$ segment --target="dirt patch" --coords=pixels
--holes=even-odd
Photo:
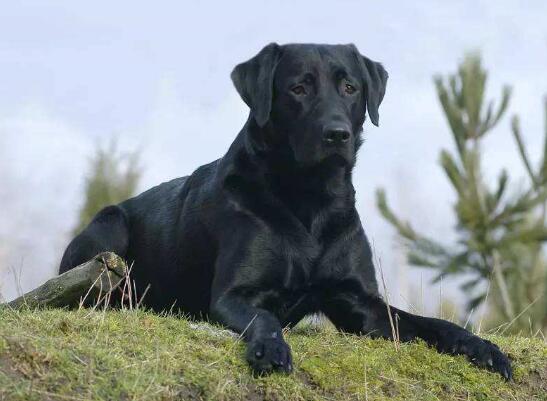
[[[399,394],[399,390],[398,389],[394,383],[388,381],[381,385],[380,389],[387,397],[392,398],[393,398]]]
[[[167,400],[186,401],[199,401],[203,400],[202,394],[201,393],[197,387],[191,386],[185,387],[178,391],[174,398],[169,397],[165,399]]]
[[[547,366],[541,369],[533,370],[520,382],[528,386],[532,392],[540,394],[547,394]]]
[[[247,388],[247,394],[245,398],[246,401],[263,401],[265,398],[264,394],[260,391],[261,390],[254,385],[254,384],[250,383]]]
[[[15,365],[12,359],[8,355],[2,354],[0,357],[0,372],[1,372],[11,379],[16,380],[21,380],[25,378],[25,376],[15,368]]]
[[[27,379],[33,379],[42,377],[50,367],[50,360],[48,356],[41,353],[32,346],[21,339],[9,337],[3,337],[7,343],[9,351],[9,355],[5,355],[1,356],[8,360],[3,363],[9,363],[10,370],[17,372],[19,378],[23,377]]]
[[[335,399],[337,394],[333,391],[330,391],[323,388],[320,385],[307,371],[300,369],[293,373],[297,379],[303,383],[307,387],[313,390],[313,392],[322,396],[326,399]],[[341,391],[343,387],[343,383],[341,381],[339,390]]]

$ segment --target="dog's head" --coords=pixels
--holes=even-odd
[[[236,66],[231,75],[235,86],[242,98],[251,109],[251,115],[265,137],[260,139],[267,146],[288,143],[295,161],[301,166],[309,166],[331,158],[353,165],[356,152],[361,142],[360,137],[367,109],[371,122],[378,127],[379,121],[378,108],[384,96],[388,75],[382,65],[360,54],[354,45],[330,45],[298,44],[280,45],[273,43],[263,48],[255,57]]]

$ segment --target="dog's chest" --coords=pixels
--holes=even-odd
[[[320,311],[321,307],[321,298],[319,293],[309,288],[303,288],[289,290],[280,288],[276,289],[265,290],[258,295],[253,302],[254,306],[267,310],[273,313],[279,318],[283,325],[295,324],[307,315]]]
[[[321,302],[325,295],[328,286],[333,285],[344,276],[345,264],[338,264],[332,268],[329,264],[329,250],[317,243],[310,241],[301,245],[300,250],[291,253],[278,249],[279,253],[275,264],[269,267],[278,274],[271,275],[257,299],[257,305],[274,312],[284,321],[288,323],[300,320],[305,315],[319,311]]]
[[[274,270],[280,274],[276,278],[277,286],[288,292],[300,292],[319,287],[327,281],[340,280],[351,267],[350,260],[347,256],[347,243],[350,239],[341,234],[341,230],[333,225],[326,225],[315,231],[310,232],[294,231],[292,236],[283,236],[274,247],[275,259]],[[329,231],[331,238],[326,238],[323,231]]]

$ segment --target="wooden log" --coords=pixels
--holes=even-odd
[[[6,304],[14,308],[25,306],[32,308],[39,307],[54,307],[77,306],[84,299],[88,301],[97,299],[100,294],[106,294],[111,292],[119,286],[125,279],[127,271],[126,263],[116,254],[109,252],[104,252],[90,260],[60,275],[49,280],[37,288]]]

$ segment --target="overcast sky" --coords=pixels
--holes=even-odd
[[[532,1],[317,1],[142,2],[126,1],[42,1],[4,1],[0,9],[0,287],[5,298],[16,296],[18,282],[25,291],[54,275],[77,214],[90,155],[97,144],[104,144],[116,136],[122,149],[141,149],[144,172],[141,190],[177,176],[189,174],[200,165],[222,156],[246,119],[248,111],[234,89],[228,75],[235,64],[249,58],[270,42],[355,43],[364,55],[383,63],[390,75],[386,97],[380,109],[380,128],[365,124],[366,139],[354,177],[359,212],[385,272],[392,300],[403,307],[406,288],[420,288],[422,272],[413,268],[407,272],[393,230],[380,217],[374,205],[374,189],[385,186],[394,209],[428,234],[449,244],[453,238],[451,208],[455,196],[437,164],[440,147],[452,148],[450,135],[435,96],[431,76],[453,72],[466,51],[480,51],[490,72],[488,97],[499,97],[502,83],[511,84],[515,90],[509,112],[521,115],[524,137],[534,161],[539,162],[543,129],[542,96],[547,93],[547,1]],[[513,144],[507,117],[485,143],[487,179],[495,177],[501,165],[509,168],[513,185],[523,185],[525,177]],[[444,295],[462,301],[454,284],[445,282]],[[427,287],[428,271],[423,272],[424,292],[438,296],[439,286]]]

